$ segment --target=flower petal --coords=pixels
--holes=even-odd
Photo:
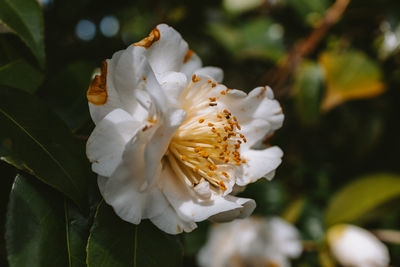
[[[267,220],[268,223],[267,228],[270,233],[271,241],[274,245],[273,245],[279,252],[285,256],[292,258],[298,258],[302,252],[302,244],[301,244],[299,231],[292,225],[282,219],[278,217],[272,217]]]
[[[185,220],[191,220],[195,222],[204,220],[216,214],[226,211],[244,208],[241,203],[237,201],[232,201],[230,196],[223,197],[218,195],[213,195],[209,201],[201,202],[193,197],[193,192],[191,192],[192,188],[188,188],[172,171],[167,164],[163,169],[159,185],[165,196],[181,218]]]
[[[159,122],[160,125],[146,146],[144,155],[145,157],[146,175],[149,186],[153,182],[155,172],[160,164],[161,160],[165,153],[169,145],[171,139],[177,129],[181,124],[184,120],[186,116],[186,112],[181,109],[170,108],[166,111],[164,122]]]
[[[180,68],[180,72],[184,73],[188,79],[189,80],[192,76],[196,70],[200,69],[202,66],[202,62],[199,56],[191,50],[189,49],[186,54],[184,59],[184,63],[181,69]]]
[[[186,232],[190,232],[198,227],[197,226],[193,221],[185,221],[180,218],[172,207],[171,205],[168,205],[160,215],[150,218],[151,221],[160,229],[170,234],[178,234],[184,231]]]
[[[209,77],[217,81],[217,82],[221,82],[223,81],[223,77],[224,75],[222,69],[215,67],[204,67],[194,72],[197,76],[198,75]]]
[[[112,111],[99,122],[93,131],[88,140],[86,148],[87,152],[87,156],[92,163],[92,170],[100,175],[109,176],[113,173],[122,160],[122,155],[126,144],[136,133],[139,129],[141,123],[134,120],[130,114],[121,109],[117,109]]]
[[[237,204],[239,207],[216,214],[209,218],[210,221],[217,222],[228,222],[233,220],[237,218],[245,218],[251,215],[254,210],[256,206],[255,200],[251,199],[234,197],[234,196],[229,195],[225,197],[226,200]]]
[[[173,106],[179,106],[179,99],[182,92],[186,89],[188,80],[186,76],[182,73],[178,72],[168,72],[166,73],[160,77],[160,84],[165,93],[169,103]]]
[[[123,162],[117,168],[109,178],[105,177],[99,176],[98,183],[101,193],[107,203],[113,207],[115,212],[123,219],[129,222],[137,224],[144,218],[151,218],[160,215],[169,205],[164,196],[157,187],[153,186],[143,187],[146,182],[146,171],[144,159],[145,147],[148,136],[141,130],[126,147],[123,157]],[[161,167],[161,163],[159,163],[154,174],[156,180],[160,177]]]
[[[107,95],[107,101],[102,105],[96,105],[89,103],[90,112],[94,122],[96,123],[102,119],[103,117],[114,109],[119,108],[123,109],[132,115],[137,121],[143,121],[149,117],[149,108],[154,101],[160,108],[165,101],[165,96],[153,72],[145,55],[146,49],[142,47],[129,46],[126,50],[116,52],[111,59],[106,61],[107,67],[107,83],[106,87]]]
[[[283,154],[282,150],[278,147],[274,146],[274,147],[267,148],[262,150],[255,150],[251,149],[245,150],[241,153],[242,158],[246,159],[246,163],[242,165],[243,167],[243,175],[238,177],[237,178],[237,183],[240,187],[254,182],[260,178],[265,177],[269,179],[272,179],[275,169],[280,165]]]
[[[106,75],[106,83],[105,87],[107,95],[106,102],[102,105],[95,105],[89,102],[89,109],[93,122],[96,124],[106,116],[110,112],[114,109],[122,106],[119,96],[115,88],[113,81],[113,76],[115,71],[115,67],[116,63],[123,53],[123,51],[119,51],[114,54],[112,58],[105,61],[105,71],[107,72],[102,75]]]
[[[226,104],[231,112],[236,116],[244,134],[247,139],[247,145],[251,147],[267,135],[271,134],[275,130],[281,127],[284,117],[279,102],[273,99],[273,91],[268,87],[257,87],[247,95],[243,91],[235,90],[229,90],[226,96],[220,98],[220,101]]]
[[[185,56],[188,50],[188,44],[182,38],[180,34],[171,27],[165,24],[161,24],[156,27],[160,34],[159,40],[155,42],[149,47],[147,49],[147,56],[149,60],[151,66],[155,73],[158,79],[163,73],[172,71],[179,72],[184,62]]]

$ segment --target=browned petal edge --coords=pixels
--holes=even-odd
[[[103,61],[101,65],[101,73],[100,75],[96,75],[90,84],[88,89],[87,92],[87,98],[89,102],[95,105],[103,105],[106,103],[107,99],[107,62]]]
[[[151,32],[148,37],[146,37],[140,41],[133,44],[135,46],[141,46],[147,48],[149,48],[152,44],[160,39],[160,31],[159,31],[156,26]]]
[[[188,50],[184,58],[183,63],[185,63],[193,56],[194,52],[193,50],[189,49]]]

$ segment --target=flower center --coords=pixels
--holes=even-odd
[[[239,166],[246,161],[241,158],[239,150],[242,142],[247,142],[246,138],[239,132],[241,129],[236,117],[231,114],[227,109],[220,110],[217,106],[216,98],[210,97],[204,105],[193,103],[187,112],[187,117],[173,137],[170,143],[168,151],[166,155],[175,173],[187,184],[191,186],[196,186],[204,179],[212,185],[225,191],[227,188],[224,182],[231,177],[229,173],[233,166]],[[199,112],[198,108],[208,108],[209,112]]]

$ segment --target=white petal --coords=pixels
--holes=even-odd
[[[166,111],[164,122],[159,122],[160,125],[146,146],[145,151],[145,161],[146,167],[147,181],[150,185],[154,177],[155,172],[157,168],[160,164],[161,160],[165,153],[169,145],[171,139],[175,132],[184,120],[186,116],[186,112],[180,109],[171,108]]]
[[[87,152],[87,156],[92,163],[92,170],[98,174],[104,176],[110,176],[115,170],[122,160],[122,155],[126,144],[136,133],[139,129],[140,123],[134,120],[131,115],[121,109],[116,109],[110,113],[99,122],[89,137],[86,148]]]
[[[165,96],[152,70],[146,57],[146,49],[142,47],[130,46],[125,50],[121,51],[114,54],[111,60],[107,60],[107,100],[105,104],[101,105],[95,105],[89,103],[91,115],[95,123],[102,119],[107,114],[115,108],[119,108],[123,109],[132,115],[137,121],[143,121],[149,117],[148,108],[153,101],[160,108],[165,102]]]
[[[123,51],[117,51],[112,57],[112,59],[106,59],[107,69],[107,75],[106,73],[107,81],[106,85],[107,93],[107,102],[103,105],[95,105],[89,102],[89,109],[93,122],[96,124],[106,116],[110,112],[116,108],[122,107],[122,102],[121,104],[120,98],[117,91],[115,90],[115,86],[113,82],[113,77],[115,70],[116,63],[120,57]]]
[[[194,187],[194,191],[198,194],[200,198],[207,199],[208,199],[211,197],[212,193],[209,182],[206,181],[202,178],[199,184]]]
[[[210,201],[205,202],[201,202],[200,199],[195,199],[193,195],[192,188],[189,188],[181,181],[175,175],[167,164],[166,165],[163,170],[159,184],[166,197],[181,218],[188,221],[191,220],[196,222],[205,220],[211,216],[229,210],[240,209],[243,207],[241,203],[237,203],[234,201],[227,200],[229,196],[225,197],[226,198],[216,195],[213,196]]]
[[[236,116],[242,129],[242,134],[244,134],[247,140],[247,145],[251,147],[267,135],[271,134],[275,130],[281,127],[284,117],[278,101],[274,100],[272,90],[268,87],[259,87],[252,90],[247,96],[243,91],[235,90],[229,90],[226,96],[220,98],[220,101],[224,103],[228,107],[232,114]]]
[[[194,74],[199,75],[211,78],[215,80],[220,83],[221,82],[223,81],[223,77],[224,75],[222,69],[215,67],[203,67],[203,68],[196,70]]]
[[[147,54],[150,64],[156,75],[158,79],[163,73],[172,71],[179,72],[183,64],[184,58],[188,50],[188,46],[186,42],[182,38],[180,34],[171,27],[165,24],[161,24],[156,27],[160,31],[160,36],[159,40],[153,43],[147,50]]]
[[[123,162],[119,165],[114,173],[108,178],[98,176],[98,183],[100,190],[106,202],[113,207],[114,211],[123,219],[134,224],[138,224],[142,218],[147,218],[157,216],[162,213],[168,204],[164,197],[157,187],[151,186],[146,188],[146,190],[142,190],[146,175],[144,156],[145,145],[147,140],[144,132],[140,130],[130,143],[127,144],[126,149],[123,155]],[[160,173],[156,171],[155,175],[159,177]],[[160,171],[161,166],[155,168]]]
[[[271,243],[279,253],[291,258],[298,258],[302,251],[302,245],[300,239],[300,234],[298,230],[292,225],[282,219],[278,217],[272,217],[267,219],[267,230],[271,239]]]
[[[171,206],[172,205],[168,205],[160,215],[150,218],[151,221],[160,229],[170,234],[178,234],[184,231],[186,232],[190,232],[196,228],[197,228],[197,224],[192,221],[185,221],[180,218],[179,217],[176,212]]]
[[[254,210],[256,206],[256,204],[254,200],[245,198],[239,198],[232,196],[229,195],[225,197],[225,199],[231,202],[233,202],[241,206],[238,207],[238,208],[225,211],[217,214],[209,218],[211,221],[216,222],[228,222],[234,220],[232,219],[241,218],[245,218],[251,215]]]
[[[278,147],[274,146],[274,147],[267,148],[262,150],[257,150],[249,149],[241,151],[241,157],[246,160],[246,164],[242,164],[243,168],[242,176],[237,177],[237,181],[236,183],[240,186],[246,185],[254,182],[260,178],[265,177],[271,180],[276,168],[280,165],[283,154],[282,150]]]
[[[389,253],[387,247],[382,243],[371,233],[359,227],[352,225],[336,225],[328,230],[327,237],[331,250],[336,259],[344,266],[367,267],[385,267],[389,265]]]
[[[181,72],[185,74],[188,79],[190,79],[195,72],[197,70],[201,68],[202,66],[202,62],[200,58],[196,53],[192,52],[189,52],[192,50],[188,50],[190,57],[183,65],[180,71]],[[186,57],[188,56],[187,54]]]
[[[181,94],[187,86],[187,82],[188,82],[187,78],[183,73],[175,72],[168,72],[161,76],[160,78],[160,84],[165,93],[167,98],[169,102],[172,106],[179,106],[178,102]]]

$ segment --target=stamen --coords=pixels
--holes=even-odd
[[[211,89],[218,85],[211,80],[205,81],[193,74],[191,82],[182,95],[184,103],[183,107],[187,114],[186,118],[174,135],[171,141],[167,152],[166,157],[172,168],[180,179],[188,185],[193,187],[199,183],[201,179],[207,180],[214,189],[225,191],[227,188],[225,184],[226,179],[234,179],[226,171],[222,171],[222,168],[226,170],[235,166],[239,166],[247,161],[241,158],[240,149],[242,142],[247,142],[246,138],[239,132],[241,129],[237,119],[228,109],[222,109],[214,108],[218,104],[216,96],[211,94],[219,94]],[[219,93],[225,95],[226,91],[224,90]]]

